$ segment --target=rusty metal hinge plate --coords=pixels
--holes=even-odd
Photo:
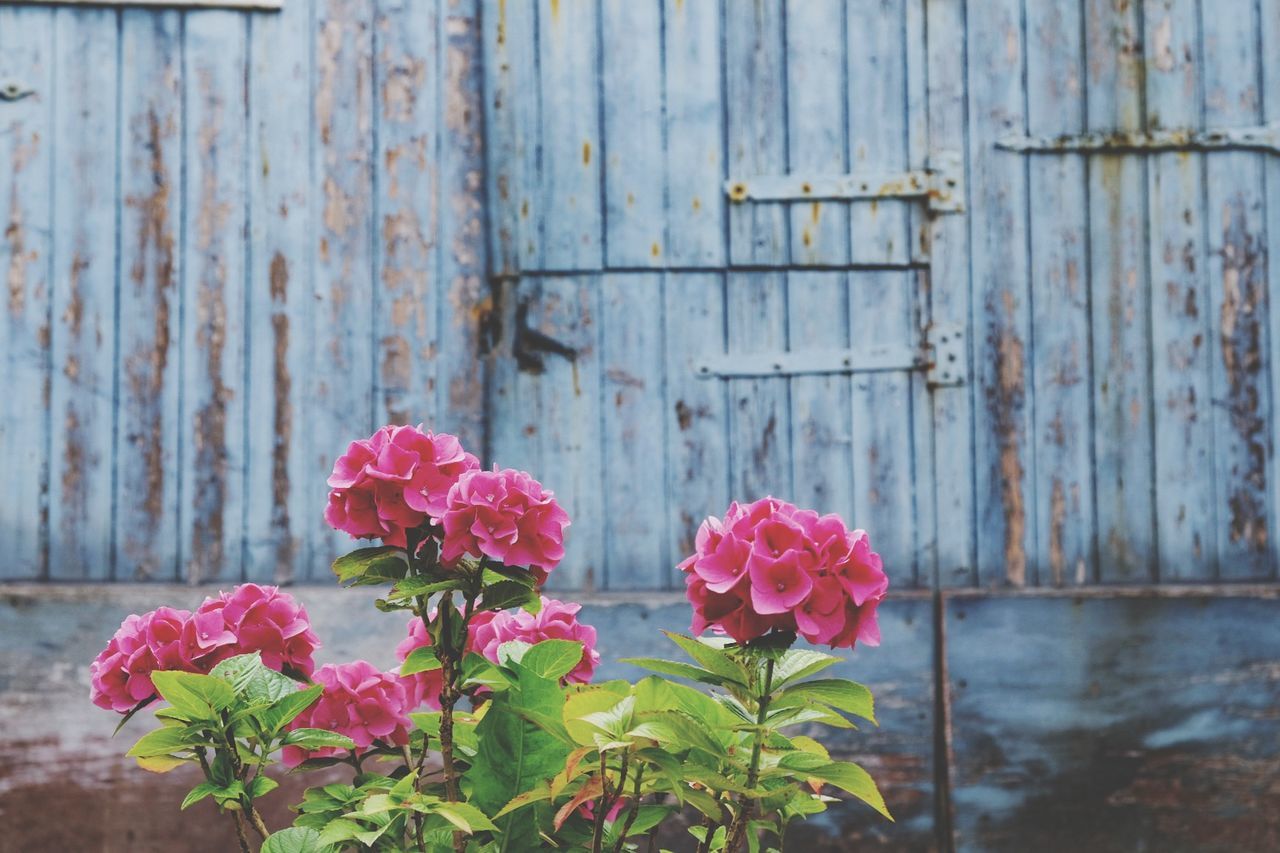
[[[1036,154],[1043,153],[1151,153],[1177,151],[1249,150],[1280,154],[1280,121],[1265,125],[1201,130],[1182,129],[1141,132],[1103,132],[1047,137],[1019,135],[1005,137],[996,142],[997,148],[1020,153]]]
[[[926,383],[931,388],[965,385],[967,378],[967,356],[964,330],[960,326],[952,324],[933,324],[927,329],[925,337],[926,359]]]
[[[957,152],[942,152],[931,157],[929,168],[902,172],[859,172],[844,174],[805,174],[765,175],[748,178],[731,178],[724,184],[726,194],[732,203],[759,202],[841,201],[891,199],[922,199],[931,211],[942,213],[963,212],[965,191],[963,160]]]

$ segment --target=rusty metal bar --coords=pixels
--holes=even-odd
[[[1201,131],[1185,129],[1138,132],[1108,132],[1046,137],[1016,135],[1005,137],[997,141],[996,146],[1001,149],[1021,153],[1143,153],[1169,151],[1249,150],[1280,154],[1280,121],[1264,125],[1232,128],[1218,128]]]
[[[925,199],[931,210],[939,212],[962,212],[964,202],[963,166],[959,156],[948,151],[934,156],[931,168],[897,172],[859,172],[844,174],[815,174],[760,175],[748,178],[729,178],[724,185],[726,194],[732,203],[759,202],[832,201],[895,199]]]

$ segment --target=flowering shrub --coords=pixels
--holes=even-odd
[[[552,848],[624,851],[653,846],[658,828],[676,811],[687,810],[702,818],[688,830],[699,851],[758,851],[761,834],[781,839],[790,822],[824,810],[835,788],[889,815],[870,775],[853,763],[833,760],[819,742],[796,730],[818,724],[849,728],[848,715],[875,722],[871,693],[854,681],[813,677],[841,658],[794,645],[798,637],[836,649],[879,644],[876,610],[889,584],[865,531],[848,529],[842,520],[771,498],[731,507],[699,528],[695,553],[678,565],[685,575],[694,636],[667,634],[688,660],[626,659],[655,673],[636,682],[591,683],[600,662],[595,629],[579,620],[580,606],[542,596],[540,587],[563,558],[568,517],[550,492],[524,471],[482,469],[454,436],[390,425],[351,445],[334,464],[325,519],[354,538],[381,540],[339,558],[332,567],[340,583],[381,587],[378,610],[412,614],[392,672],[364,660],[314,667],[318,641],[303,607],[275,587],[245,584],[206,600],[193,612],[163,608],[127,618],[91,666],[92,702],[129,717],[159,698],[159,724],[128,751],[146,769],[161,772],[194,762],[205,775],[181,807],[209,799],[233,818],[242,853],[337,853],[341,851],[520,851]],[[352,782],[307,789],[294,826],[271,833],[255,804],[278,785],[264,770],[276,762],[298,770],[349,764]]]

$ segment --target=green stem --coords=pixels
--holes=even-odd
[[[621,853],[628,833],[637,817],[641,796],[641,786],[644,770],[644,765],[640,765],[635,775],[633,785],[633,801],[630,806],[627,817],[618,836],[613,849],[614,853]]]
[[[755,788],[758,782],[760,761],[764,739],[764,729],[772,688],[775,660],[771,657],[766,660],[763,688],[758,697],[757,723],[746,785],[749,790]],[[755,799],[745,799],[731,826],[725,849],[726,853],[735,853],[738,849],[745,837],[747,825],[757,804]]]

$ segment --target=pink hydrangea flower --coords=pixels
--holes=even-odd
[[[379,743],[396,746],[407,745],[410,725],[405,687],[397,675],[381,671],[366,661],[358,660],[347,664],[327,664],[314,671],[314,682],[324,685],[324,690],[318,699],[290,723],[288,728],[320,728],[347,736],[355,743],[357,753]],[[282,763],[291,769],[309,758],[326,757],[343,754],[343,750],[333,746],[309,751],[293,746],[286,746],[282,752]]]
[[[456,436],[426,431],[421,427],[387,425],[368,438],[352,442],[345,453],[337,459],[327,483],[331,489],[325,513],[326,521],[334,528],[346,532],[354,538],[381,538],[387,545],[406,546],[406,530],[420,526],[429,519],[438,519],[444,512],[449,491],[463,473],[478,468],[478,458],[464,450]]]
[[[306,609],[291,596],[275,587],[248,583],[237,586],[229,592],[220,592],[218,598],[207,598],[190,619],[184,633],[184,643],[193,661],[205,672],[219,661],[238,654],[258,652],[267,666],[282,672],[287,667],[309,677],[315,669],[313,657],[320,643],[310,624]]]
[[[686,575],[687,596],[694,608],[693,631],[698,634],[709,628],[728,635],[738,642],[747,642],[774,630],[797,632],[811,642],[851,648],[857,641],[877,646],[880,637],[875,612],[889,585],[879,555],[872,551],[867,533],[861,530],[850,531],[837,515],[821,515],[773,498],[765,498],[747,505],[733,503],[723,519],[708,518],[698,530],[694,553],[678,566]]]
[[[564,531],[569,525],[568,515],[554,499],[554,495],[527,473],[510,469],[473,471],[462,476],[449,492],[447,509],[443,517],[444,537],[441,556],[446,563],[455,563],[464,556],[486,557],[510,566],[528,567],[542,579],[562,560]]]
[[[579,642],[583,647],[583,655],[579,662],[563,679],[567,683],[586,683],[590,681],[601,658],[596,648],[597,634],[594,627],[578,621],[577,615],[581,608],[580,604],[563,602],[543,596],[541,610],[535,615],[523,610],[501,611],[483,611],[474,615],[469,626],[468,650],[480,654],[494,663],[498,662],[498,650],[504,642],[519,640],[534,645],[546,639],[563,639]]]
[[[162,607],[142,615],[133,614],[126,617],[105,648],[90,665],[91,699],[96,706],[125,714],[139,703],[156,695],[150,673],[159,670],[196,671],[182,643],[183,630],[191,615],[188,611]]]
[[[407,699],[407,708],[415,710],[425,705],[437,711],[440,707],[440,695],[443,685],[443,670],[436,669],[407,676],[402,676],[401,680],[405,687]],[[397,658],[402,664],[416,648],[431,646],[432,639],[421,617],[413,617],[408,624],[408,636],[396,648]]]

